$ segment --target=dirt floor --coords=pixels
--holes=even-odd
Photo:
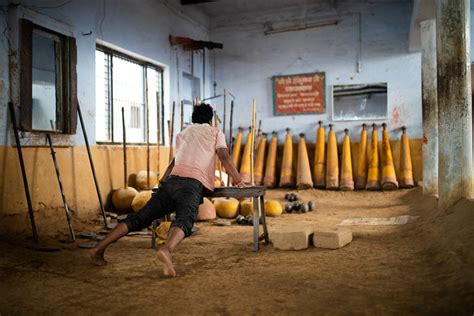
[[[92,266],[85,251],[72,244],[61,244],[53,240],[48,242],[63,247],[63,251],[56,253],[41,253],[27,249],[25,239],[0,238],[0,314],[142,314],[421,314],[474,314],[474,201],[463,200],[447,212],[437,211],[435,198],[423,198],[420,189],[385,192],[333,192],[310,190],[298,193],[304,200],[311,199],[317,202],[317,211],[305,214],[286,214],[269,220],[270,227],[281,222],[310,221],[320,226],[334,226],[349,217],[387,217],[406,214],[420,216],[417,221],[401,226],[352,226],[354,239],[350,245],[338,250],[328,250],[311,247],[302,251],[277,251],[267,244],[258,254],[252,251],[252,227],[235,225],[224,227],[213,226],[209,223],[197,223],[199,232],[182,243],[174,257],[180,277],[173,279],[164,278],[147,236],[126,237],[109,248],[106,258],[110,263],[104,267]],[[281,199],[285,190],[268,191],[268,197]]]

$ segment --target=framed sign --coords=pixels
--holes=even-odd
[[[387,83],[373,83],[370,84],[333,85],[332,90],[333,100],[332,104],[333,108],[333,121],[339,121],[373,120],[383,120],[388,118],[388,102],[387,97],[388,87]]]
[[[319,73],[310,73],[290,75],[272,76],[274,111],[274,115],[316,114],[325,113],[325,75],[324,71]]]

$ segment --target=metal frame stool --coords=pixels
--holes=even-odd
[[[216,187],[214,191],[207,191],[203,193],[203,197],[211,198],[222,197],[245,198],[253,198],[253,208],[254,212],[253,225],[253,236],[254,246],[253,244],[254,251],[258,251],[261,248],[259,243],[262,239],[266,244],[270,242],[266,223],[266,219],[264,203],[264,196],[267,188],[263,186],[254,186],[252,187],[239,188],[233,187]],[[153,221],[153,228],[151,245],[153,249],[156,249],[156,238],[154,230],[156,229],[157,221]],[[260,237],[259,233],[260,215],[261,214],[263,233]]]

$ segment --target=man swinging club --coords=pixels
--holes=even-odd
[[[203,202],[202,193],[203,189],[214,190],[215,168],[215,153],[232,178],[234,185],[241,187],[245,186],[227,150],[224,134],[218,129],[212,126],[213,110],[210,105],[203,103],[194,107],[192,115],[192,124],[176,136],[176,151],[175,156],[168,166],[158,189],[144,207],[137,213],[131,214],[121,222],[101,241],[90,251],[90,257],[95,265],[105,265],[104,253],[107,247],[131,231],[138,231],[151,225],[152,221],[161,218],[174,211],[177,213],[167,237],[167,241],[157,252],[158,259],[162,262],[164,275],[172,277],[177,276],[171,258],[172,254],[180,242],[186,237],[190,236],[193,225],[196,218],[199,205]]]

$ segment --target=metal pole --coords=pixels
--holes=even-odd
[[[24,164],[24,158],[23,160],[22,150],[20,142],[18,129],[17,125],[16,120],[15,110],[12,102],[8,102],[8,106],[10,111],[11,116],[11,120],[13,128],[20,165],[25,192],[32,231],[33,235],[33,240],[35,244],[39,244],[39,239],[33,210],[29,188],[27,176]]]
[[[229,125],[230,123],[229,130],[229,154],[232,155],[233,149],[233,144],[234,142],[232,137],[233,121],[234,104],[234,100],[232,100],[231,103],[230,116],[230,120]],[[228,177],[228,181],[227,186],[230,186],[230,174]]]
[[[184,102],[182,99],[181,104],[180,115],[181,113],[180,131],[183,131],[184,127]]]
[[[167,120],[167,124],[169,140],[169,156],[168,165],[171,160],[172,158],[172,148],[171,144],[172,140],[171,135],[171,124],[170,120]]]
[[[234,143],[233,145],[232,135],[233,137],[233,122],[234,104],[234,100],[232,100],[231,103],[230,118],[229,135],[229,142],[230,144],[229,149],[229,153],[232,153]]]
[[[147,189],[151,189],[150,186],[150,179],[149,175],[150,171],[150,152],[149,131],[149,109],[148,88],[148,84],[147,75],[145,75],[145,88],[146,94],[145,98],[146,104],[146,146],[147,158],[146,162],[147,178]]]
[[[107,227],[107,223],[105,211],[102,200],[100,190],[95,171],[94,163],[93,162],[91,153],[88,139],[83,119],[82,114],[79,103],[77,105],[78,109],[78,113],[81,126],[86,145],[86,147],[90,164],[94,182],[95,184],[96,191],[98,198],[101,211],[104,220],[104,224],[106,228]]]
[[[160,150],[161,134],[161,130],[162,126],[161,121],[161,113],[160,98],[159,92],[156,93],[157,105],[157,168],[158,174],[160,171]]]
[[[122,123],[123,133],[122,131],[123,137],[123,154],[124,172],[124,184],[123,189],[127,188],[127,166],[126,147],[126,132],[125,119],[124,108],[123,106],[121,110],[122,112]]]
[[[223,130],[224,136],[226,133],[226,101],[227,93],[226,89],[224,89],[223,98],[223,112],[224,110],[223,119]]]
[[[205,63],[206,65],[206,58],[205,49],[203,49],[203,100],[205,97],[205,86],[206,82],[205,77],[206,73],[205,69],[206,71]]]
[[[169,156],[169,160],[170,162],[173,156],[172,150],[173,146],[174,129],[175,111],[175,101],[173,101],[172,110],[171,120],[170,125],[170,149]]]
[[[72,242],[73,241],[75,241],[75,234],[73,228],[71,224],[71,219],[70,212],[64,192],[64,191],[61,178],[60,173],[57,162],[55,153],[50,134],[48,132],[46,135],[49,145],[57,178],[63,203],[65,210],[67,220],[70,233]],[[53,125],[52,121],[50,121],[52,125]]]

